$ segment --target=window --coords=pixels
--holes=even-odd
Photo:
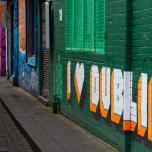
[[[26,45],[27,57],[30,57],[35,56],[35,48],[34,44],[36,44],[35,41],[35,20],[33,20],[37,17],[34,16],[34,9],[35,11],[34,2],[36,0],[26,0],[26,24],[27,28],[26,33]]]
[[[42,45],[43,51],[48,51],[50,48],[50,3],[48,2],[43,2],[42,5]]]
[[[103,52],[104,50],[104,40],[105,20],[105,0],[66,0],[66,49],[73,50],[90,50],[99,52]]]

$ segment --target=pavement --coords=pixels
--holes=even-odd
[[[0,152],[33,152],[33,150],[29,143],[27,141],[25,137],[24,137],[16,126],[14,122],[11,118],[10,116],[4,107],[1,101],[0,102]]]
[[[116,152],[117,150],[88,132],[65,117],[60,114],[53,114],[51,108],[45,106],[39,102],[37,98],[33,96],[24,90],[20,88],[14,87],[7,81],[6,81],[4,77],[0,77],[0,97],[3,103],[13,118],[16,123],[22,131],[27,138],[29,142],[36,152]]]

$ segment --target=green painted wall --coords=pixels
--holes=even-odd
[[[147,0],[141,1],[143,0],[135,0],[133,1],[132,2],[132,14],[131,33],[131,40],[132,38],[131,45],[131,68],[134,74],[134,78],[133,83],[134,83],[133,88],[133,93],[134,101],[137,102],[137,84],[140,77],[141,72],[149,74],[148,75],[148,79],[150,79],[152,72],[151,68],[152,64],[151,55],[152,57],[152,19],[151,15],[152,9],[152,1]],[[150,152],[152,148],[150,145],[151,145],[151,141],[150,143],[146,138],[146,134],[144,138],[142,138],[138,137],[138,141],[134,139],[136,139],[136,135],[133,134],[131,141],[131,150],[134,152],[134,151],[145,152]]]
[[[62,89],[63,85],[62,78],[62,69],[63,71],[62,62],[62,54],[65,50],[64,51],[65,45],[65,13],[64,15],[65,11],[65,0],[59,0],[61,1],[56,0],[53,4],[54,4],[54,49],[55,65],[54,70],[55,68],[55,84],[53,85],[55,85],[54,89],[55,87],[55,92],[61,99],[62,97]],[[59,21],[59,10],[62,9],[63,14],[62,19],[62,21]]]
[[[130,133],[124,133],[122,129],[122,124],[116,125],[110,121],[110,113],[107,119],[103,119],[100,115],[99,109],[95,114],[91,112],[89,107],[90,101],[89,97],[90,92],[89,91],[90,71],[91,65],[97,65],[100,70],[102,66],[121,69],[123,71],[134,71],[134,86],[133,93],[134,99],[133,101],[137,102],[137,83],[140,75],[143,71],[151,75],[150,66],[151,62],[151,58],[150,54],[152,54],[151,50],[152,44],[150,41],[151,39],[151,22],[152,22],[150,14],[152,5],[149,0],[141,1],[143,0],[133,0],[131,6],[131,1],[127,0],[106,0],[106,20],[105,43],[105,49],[104,53],[89,52],[77,51],[65,51],[65,0],[54,0],[54,35],[55,67],[55,93],[59,96],[61,101],[60,105],[60,109],[62,113],[76,122],[96,135],[117,148],[121,151],[132,152],[140,151],[138,152],[147,152],[151,151],[147,139],[138,137],[136,132],[130,136]],[[83,88],[83,92],[82,101],[80,105],[78,105],[76,97],[76,92],[74,84],[74,72],[77,62],[84,64],[85,68],[85,82]],[[72,98],[70,102],[67,101],[66,96],[66,66],[68,61],[71,61]],[[61,23],[59,20],[59,9],[63,9],[63,20]],[[52,90],[50,86],[50,93]],[[143,65],[144,61],[146,63]]]

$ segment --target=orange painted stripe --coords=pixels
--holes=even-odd
[[[74,75],[74,81],[76,92],[76,93],[78,104],[80,103],[80,97],[81,99],[78,87],[77,77],[76,76],[76,72]]]
[[[131,129],[131,121],[127,120],[123,121],[123,130],[126,131],[130,131]]]
[[[151,78],[148,89],[148,138],[151,142],[152,140],[152,78]]]
[[[145,127],[141,125],[142,120],[141,115],[141,98],[142,94],[141,96],[142,88],[141,76],[138,82],[138,133],[140,136],[144,136],[146,132],[146,128]]]
[[[69,72],[68,69],[69,71],[68,64],[67,65],[66,77],[67,83],[67,100],[69,101],[71,98],[71,93],[69,93],[68,86],[69,81],[67,80],[69,79],[68,74]]]
[[[107,118],[108,110],[104,108],[103,102],[102,99],[102,69],[100,72],[100,107],[101,115],[103,118]]]
[[[123,130],[126,131],[133,131],[131,132],[135,131],[136,123],[136,122],[131,121],[127,120],[125,121],[123,121]]]

